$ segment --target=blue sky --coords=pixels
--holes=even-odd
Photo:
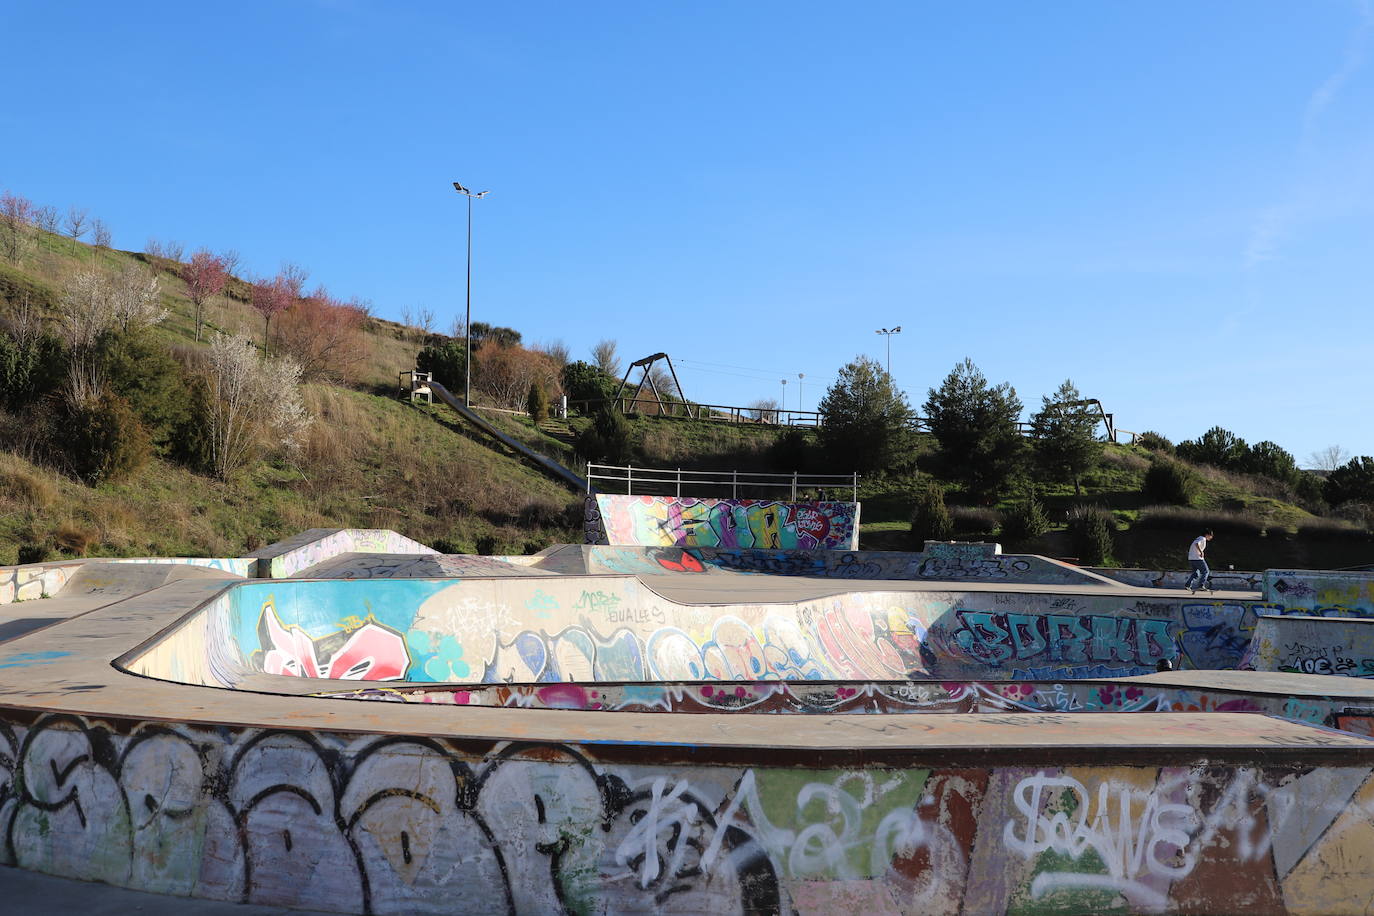
[[[708,2],[381,3],[376,1],[74,4],[3,0],[0,19],[10,90],[0,110],[0,184],[44,204],[85,206],[112,226],[116,246],[140,250],[149,236],[240,251],[249,270],[268,273],[296,261],[338,295],[368,298],[383,317],[429,307],[445,327],[463,308],[464,209],[450,181],[492,193],[476,205],[474,319],[518,328],[529,342],[563,340],[578,358],[609,336],[628,360],[663,350],[673,356],[689,398],[742,405],[786,391],[787,406],[811,408],[839,367],[859,354],[885,358],[880,328],[903,326],[892,340],[892,372],[916,405],[966,355],[994,381],[1011,381],[1030,411],[1067,376],[1116,415],[1120,427],[1188,439],[1219,423],[1250,441],[1273,439],[1300,458],[1331,444],[1374,456],[1371,294],[1374,288],[1374,6],[1370,0],[894,3]]]

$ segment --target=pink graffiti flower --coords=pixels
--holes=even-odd
[[[316,644],[300,627],[284,627],[273,612],[265,615],[272,647],[264,655],[263,668],[266,673],[297,677],[368,680],[391,680],[403,677],[409,663],[404,641],[399,634],[371,622],[353,631],[335,654],[323,662],[317,657]]]

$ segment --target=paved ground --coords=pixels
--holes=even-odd
[[[62,879],[13,868],[0,867],[0,911],[10,916],[79,914],[83,916],[126,916],[131,913],[149,916],[291,916],[337,916],[316,911],[216,902],[138,892],[101,884]]]

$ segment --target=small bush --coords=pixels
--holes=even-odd
[[[63,434],[63,446],[74,475],[91,484],[124,478],[138,469],[148,460],[151,452],[151,441],[147,431],[126,400],[107,392],[95,401],[71,406],[68,416],[68,427]]]
[[[1002,536],[1012,542],[1028,541],[1039,537],[1049,530],[1050,522],[1043,505],[1034,493],[1026,498],[1015,503],[1004,519],[1002,526]]]
[[[488,534],[479,536],[476,541],[476,553],[481,555],[488,556],[496,555],[498,552],[498,540],[493,536]]]
[[[815,450],[804,431],[796,427],[792,427],[778,435],[768,448],[767,452],[769,464],[776,470],[782,472],[805,472],[811,469]]]
[[[1347,521],[1336,519],[1315,519],[1298,525],[1296,535],[1299,540],[1323,542],[1340,541],[1363,541],[1371,539],[1370,531],[1361,526]]]
[[[417,370],[431,372],[434,380],[452,392],[462,392],[465,381],[466,353],[466,343],[458,339],[447,339],[441,342],[426,347],[419,351],[415,362]]]
[[[911,520],[911,532],[918,541],[933,540],[949,540],[953,533],[953,521],[951,515],[944,502],[943,490],[931,482],[926,482],[918,492]]]
[[[594,415],[592,424],[578,435],[575,446],[578,455],[589,461],[603,460],[616,464],[628,461],[632,455],[630,426],[628,420],[617,410],[608,406]]]
[[[1112,561],[1114,522],[1110,513],[1101,507],[1089,505],[1079,505],[1070,510],[1067,529],[1072,550],[1083,564],[1093,566],[1111,565]]]
[[[1243,512],[1214,511],[1166,506],[1147,506],[1142,509],[1139,519],[1133,524],[1133,529],[1179,531],[1195,534],[1210,528],[1220,535],[1260,536],[1266,531],[1266,524],[1264,520]]]
[[[533,422],[537,424],[548,419],[550,414],[549,399],[543,387],[537,382],[532,382],[526,398],[526,409]]]
[[[106,379],[112,391],[127,402],[147,430],[159,454],[166,454],[172,451],[176,433],[188,423],[192,410],[192,398],[187,378],[180,365],[168,349],[145,331],[103,335],[99,343],[99,358],[104,367]]]
[[[1146,472],[1142,488],[1142,496],[1144,501],[1152,503],[1187,506],[1191,505],[1198,491],[1198,481],[1188,468],[1177,462],[1165,459],[1155,459]]]
[[[993,534],[1002,523],[1002,515],[994,509],[978,507],[956,506],[949,509],[952,525],[953,535]]]
[[[89,529],[73,521],[66,521],[59,524],[53,535],[53,540],[60,549],[83,557],[91,545],[99,540],[97,534]]]
[[[1136,437],[1135,444],[1151,451],[1171,455],[1175,453],[1175,446],[1171,441],[1161,434],[1153,431],[1146,431]]]
[[[0,406],[16,409],[34,402],[49,390],[55,381],[63,375],[64,354],[61,342],[48,334],[21,341],[0,330]]]
[[[19,545],[17,562],[21,565],[41,563],[47,561],[51,554],[49,546],[45,544],[29,542]]]

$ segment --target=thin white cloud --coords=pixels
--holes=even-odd
[[[1343,88],[1367,63],[1374,34],[1374,0],[1356,0],[1355,5],[1359,20],[1346,48],[1340,66],[1311,93],[1304,107],[1299,137],[1299,157],[1306,160],[1312,156],[1319,121]],[[1244,252],[1244,263],[1248,270],[1277,258],[1282,242],[1292,234],[1292,225],[1300,219],[1303,208],[1292,200],[1263,209],[1253,222]]]

